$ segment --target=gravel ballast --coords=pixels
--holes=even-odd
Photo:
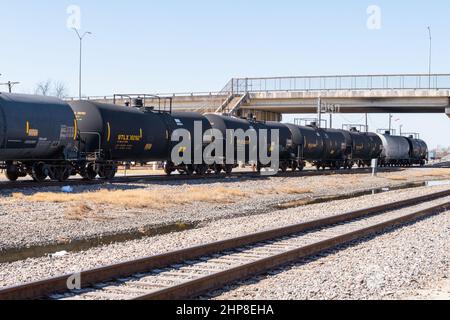
[[[277,204],[294,200],[348,194],[373,188],[392,187],[407,183],[437,179],[450,179],[450,170],[438,171],[439,175],[431,174],[430,169],[409,169],[401,172],[379,174],[378,178],[365,175],[345,175],[285,178],[275,177],[264,179],[256,179],[244,180],[237,178],[222,180],[161,183],[142,183],[96,187],[75,187],[74,194],[105,189],[114,190],[136,190],[136,198],[143,191],[161,192],[161,198],[165,198],[165,193],[176,192],[188,192],[190,187],[204,188],[205,193],[216,188],[226,188],[246,192],[247,197],[230,197],[231,203],[208,203],[196,202],[161,210],[144,208],[131,208],[108,205],[90,205],[93,211],[79,219],[71,219],[69,214],[75,203],[32,202],[22,198],[12,198],[10,193],[4,191],[0,197],[0,251],[17,250],[24,248],[68,243],[79,240],[101,238],[121,233],[138,234],[143,230],[162,228],[166,226],[188,224],[196,225],[212,221],[242,216],[250,216],[272,211]],[[307,189],[311,193],[299,194],[291,194],[276,192],[282,185],[291,188]],[[60,192],[59,188],[48,187],[37,190],[24,190],[23,194],[32,195],[38,192]],[[265,191],[261,194],[255,193],[255,190]]]
[[[258,279],[262,281],[220,294],[217,298],[230,299],[236,298],[251,299],[349,299],[402,298],[418,288],[425,287],[443,276],[449,269],[450,220],[448,212],[381,236],[342,251],[336,252],[323,258],[284,269],[282,273],[272,277]],[[0,286],[7,286],[80,271],[109,264],[161,253],[194,245],[237,236],[263,230],[311,220],[367,207],[447,190],[448,185],[390,192],[356,198],[351,201],[344,200],[318,204],[252,216],[219,219],[204,224],[202,228],[94,248],[83,252],[69,253],[59,258],[44,257],[0,265]],[[285,277],[280,280],[275,277]]]

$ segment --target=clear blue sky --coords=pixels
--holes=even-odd
[[[426,1],[349,0],[345,1],[266,1],[262,0],[192,1],[108,1],[0,0],[2,11],[0,18],[1,45],[0,50],[0,82],[11,80],[22,81],[16,91],[32,93],[37,82],[49,79],[65,82],[73,96],[77,94],[78,43],[74,33],[66,27],[67,7],[74,4],[81,8],[81,29],[92,31],[93,35],[85,40],[84,86],[83,95],[109,95],[116,92],[160,92],[219,91],[231,77],[340,74],[391,73],[426,73],[428,69],[428,41],[427,26],[432,25],[434,41],[433,71],[437,73],[450,73],[450,18],[450,2],[442,0]],[[439,145],[450,145],[450,120],[444,115],[398,115],[407,131],[420,131],[432,147]],[[369,17],[366,11],[369,5],[378,5],[381,9],[381,30],[369,30],[366,24]],[[372,115],[371,120],[373,127],[386,127],[388,117]],[[358,121],[362,116],[337,116],[337,122]]]

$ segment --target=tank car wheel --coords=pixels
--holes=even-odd
[[[8,180],[13,182],[18,180],[18,179],[20,175],[17,166],[13,165],[9,165],[7,168],[5,173],[6,177]]]
[[[294,161],[291,166],[292,173],[293,172],[295,172],[299,167],[299,166],[298,162]]]
[[[205,165],[197,165],[195,169],[195,173],[198,175],[202,176],[206,174],[208,170],[208,167]]]
[[[299,165],[298,170],[301,171],[303,171],[305,167],[306,166],[302,163],[300,164]]]
[[[40,163],[35,163],[32,168],[32,173],[31,175],[34,181],[38,182],[42,182],[47,179],[48,175],[47,169],[45,163],[39,162]]]
[[[186,165],[184,170],[186,175],[191,176],[194,174],[195,170],[193,165]]]
[[[282,173],[286,173],[288,168],[288,164],[286,162],[282,162],[280,165],[280,169]]]
[[[233,165],[226,165],[225,168],[225,172],[227,175],[231,175],[233,170]]]
[[[173,163],[169,162],[165,162],[167,163],[164,163],[164,171],[167,176],[169,176],[175,171],[173,167]]]
[[[112,180],[115,176],[117,172],[117,168],[114,166],[102,166],[99,171],[99,175],[101,179],[108,180]]]
[[[256,170],[258,174],[260,174],[262,170],[262,166],[259,162],[256,167]]]
[[[50,174],[49,175],[51,179],[52,180],[56,181],[63,182],[69,179],[70,175],[70,171],[69,168],[65,167],[56,167],[52,169],[54,170],[50,170]]]
[[[216,175],[220,175],[220,174],[222,171],[222,166],[217,164],[216,163],[213,167],[213,170]]]
[[[86,167],[82,169],[80,174],[84,180],[89,180],[87,181],[93,180],[97,177],[97,173],[95,169],[94,164],[90,163],[92,164],[88,164]]]

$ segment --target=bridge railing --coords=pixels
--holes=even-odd
[[[284,77],[262,78],[233,78],[224,90],[229,89],[231,94],[243,94],[247,92],[292,91],[356,90],[385,90],[389,89],[414,90],[418,90],[422,89],[427,90],[450,89],[450,74],[434,74],[430,75],[426,74],[395,74],[391,75],[352,75],[330,76],[314,76]]]
[[[162,97],[207,97],[226,100],[225,99],[234,95],[242,95],[248,93],[286,91],[322,91],[345,90],[386,90],[390,89],[397,90],[435,90],[446,89],[450,90],[450,74],[393,74],[389,75],[349,75],[327,76],[308,76],[286,77],[241,78],[232,78],[220,92],[199,92],[177,93],[158,93],[154,95]],[[112,100],[114,96],[91,97],[82,98],[89,100]],[[76,98],[69,98],[65,100],[79,100]]]

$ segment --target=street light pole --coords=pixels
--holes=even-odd
[[[393,115],[391,114],[389,114],[389,131],[391,134],[392,130],[392,123]]]
[[[432,27],[428,26],[429,38],[430,43],[429,44],[429,89],[431,89],[431,82],[432,64],[432,35],[431,28]]]
[[[92,33],[88,31],[89,32],[85,32],[83,35],[80,35],[79,31],[75,28],[72,29],[76,32],[80,42],[79,49],[80,49],[79,56],[79,98],[81,101],[82,97],[82,44],[83,40],[86,35],[91,35]]]

